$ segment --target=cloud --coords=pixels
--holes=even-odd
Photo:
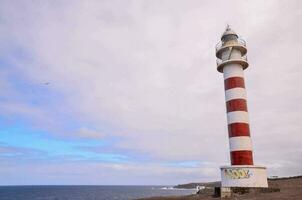
[[[40,162],[35,164],[27,163],[22,163],[22,168],[19,167],[20,163],[4,163],[0,171],[1,177],[0,184],[16,185],[17,184],[21,185],[36,184],[59,184],[61,185],[79,183],[79,182],[83,185],[92,185],[99,184],[100,180],[108,184],[139,184],[158,185],[158,178],[165,180],[166,184],[175,184],[175,181],[182,182],[205,180],[212,180],[212,175],[216,173],[212,167],[205,167],[205,170],[200,172],[200,168],[196,167],[183,167],[167,166],[159,164],[145,163],[108,164],[91,162]]]
[[[44,159],[47,154],[47,153],[42,151],[30,148],[24,148],[12,146],[8,145],[4,143],[0,143],[0,162],[4,164],[5,163],[12,162],[16,160],[16,159],[20,161],[22,160],[26,160],[31,159],[31,160],[40,159]]]
[[[298,59],[301,46],[301,28],[297,26],[300,13],[301,2],[295,1],[286,2],[278,1],[255,1],[251,2],[231,1],[226,5],[223,1],[145,1],[138,2],[130,1],[76,1],[71,4],[64,1],[55,4],[50,2],[38,2],[30,4],[11,1],[1,3],[1,25],[0,37],[2,44],[0,52],[4,55],[6,64],[0,67],[10,71],[2,76],[7,78],[0,82],[0,88],[6,88],[6,92],[0,91],[0,95],[12,94],[7,101],[1,101],[1,115],[15,115],[29,118],[30,124],[60,137],[112,140],[111,151],[131,152],[133,156],[142,154],[155,162],[188,162],[194,160],[212,163],[211,167],[218,170],[220,164],[228,163],[228,145],[222,76],[216,71],[214,48],[226,23],[230,23],[247,41],[250,67],[246,72],[246,83],[256,164],[267,163],[275,170],[271,173],[282,174],[299,173],[298,164],[294,164],[296,157],[287,156],[294,152],[301,156],[301,106],[302,94],[299,90],[301,70]],[[10,78],[15,77],[30,85],[22,87]],[[30,94],[24,88],[36,89]],[[48,86],[41,87],[41,83],[50,82]]]
[[[83,128],[80,128],[78,132],[75,133],[75,136],[79,136],[81,138],[98,139],[103,138],[104,136],[104,134],[98,131],[92,130],[85,127],[81,127]]]

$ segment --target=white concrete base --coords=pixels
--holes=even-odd
[[[268,187],[267,179],[266,168],[262,166],[246,165],[234,165],[230,166],[224,166],[220,167],[221,171],[221,187]]]

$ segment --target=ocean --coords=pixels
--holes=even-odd
[[[190,189],[174,189],[170,187],[164,186],[0,186],[0,200],[128,200],[146,197],[157,196],[184,195],[192,194],[196,192],[196,190]]]

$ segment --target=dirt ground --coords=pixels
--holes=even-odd
[[[280,188],[281,192],[265,193],[249,194],[237,195],[237,194],[232,197],[231,200],[302,200],[302,176],[297,178],[280,179],[274,180],[269,180],[269,187],[278,188]],[[157,197],[145,198],[141,200],[214,200],[221,199],[218,197],[213,197],[213,189],[211,190],[205,191],[203,194],[173,197]]]

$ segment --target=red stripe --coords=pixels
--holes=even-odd
[[[249,124],[245,123],[233,123],[228,125],[228,129],[229,137],[244,136],[250,136]]]
[[[246,111],[247,113],[247,103],[245,99],[232,99],[234,100],[227,101],[226,104],[227,112],[238,111]]]
[[[244,79],[241,77],[231,77],[226,79],[225,80],[224,82],[225,86],[225,90],[226,90],[238,87],[243,88],[245,88]]]
[[[253,165],[253,158],[252,151],[232,151],[234,152],[230,152],[231,156],[231,164],[234,165]]]

